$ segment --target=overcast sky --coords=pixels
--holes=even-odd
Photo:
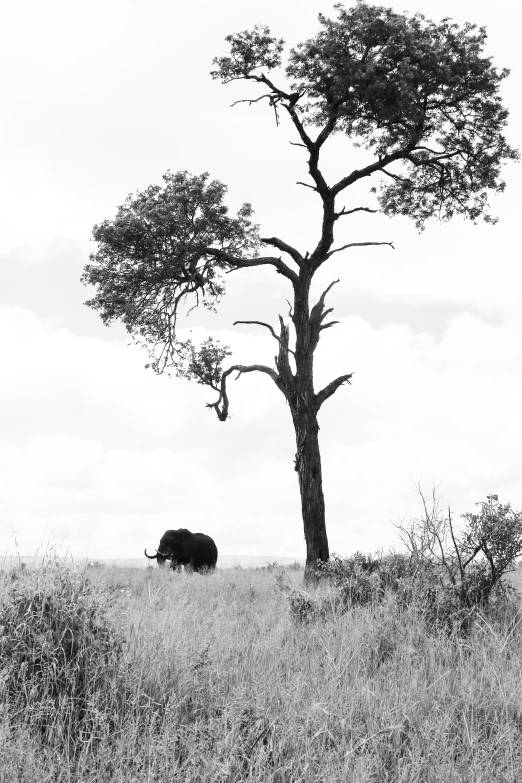
[[[128,194],[158,182],[167,169],[209,174],[227,184],[230,208],[251,201],[264,236],[279,236],[304,250],[312,248],[320,223],[319,199],[295,182],[306,178],[305,159],[286,120],[277,129],[267,104],[230,106],[233,100],[258,94],[243,85],[223,86],[209,78],[212,58],[226,53],[225,35],[262,23],[292,46],[318,32],[317,12],[332,13],[333,3],[295,0],[173,2],[169,0],[20,0],[3,8],[0,53],[2,75],[0,283],[0,553],[31,555],[57,543],[77,557],[139,557],[145,546],[154,550],[165,529],[183,527],[212,534],[222,554],[305,557],[290,412],[270,378],[252,373],[229,385],[232,418],[224,424],[204,404],[214,400],[210,391],[182,380],[158,377],[144,367],[147,358],[118,325],[107,328],[83,302],[91,293],[78,282],[90,251],[92,225],[112,216]],[[461,515],[493,491],[516,509],[522,508],[522,335],[520,238],[520,164],[506,167],[507,192],[492,201],[500,222],[494,227],[455,220],[449,224],[432,223],[419,235],[410,221],[365,215],[342,227],[348,241],[394,241],[395,251],[385,247],[353,249],[333,258],[318,277],[315,294],[340,277],[327,300],[340,324],[325,333],[317,352],[316,389],[344,372],[354,372],[353,385],[341,388],[324,406],[319,417],[330,550],[343,554],[392,546],[397,536],[393,523],[418,516],[421,507],[414,485],[437,486],[443,503]],[[265,329],[231,325],[235,319],[276,320],[288,311],[289,283],[269,269],[240,271],[228,278],[228,292],[217,315],[193,312],[183,325],[203,340],[209,332],[234,348],[234,363],[273,363],[274,342]],[[400,0],[390,3],[398,11],[419,11],[436,20],[446,16],[487,26],[494,63],[513,70],[502,89],[511,116],[508,140],[521,146],[521,12],[514,0]],[[339,178],[353,169],[357,156],[340,138],[327,157],[327,172]],[[366,197],[361,190],[345,199],[347,207]]]

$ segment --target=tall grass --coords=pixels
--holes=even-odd
[[[308,595],[301,592],[303,571],[278,569],[218,571],[210,576],[175,574],[157,569],[73,568],[57,564],[51,569],[0,574],[1,667],[0,781],[161,781],[293,783],[299,781],[442,781],[505,782],[522,780],[522,615],[516,603],[507,604],[502,616],[479,615],[466,638],[426,629],[417,614],[399,608],[391,595],[379,604],[339,611],[331,588],[321,585]],[[330,603],[332,610],[302,623],[288,596]]]

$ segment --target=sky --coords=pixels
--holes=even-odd
[[[107,328],[84,302],[92,293],[80,283],[81,270],[96,247],[90,239],[93,225],[113,216],[128,194],[160,182],[164,171],[207,172],[227,185],[230,210],[251,201],[263,236],[278,236],[304,250],[313,247],[321,221],[318,197],[295,182],[306,178],[305,159],[286,120],[278,128],[267,104],[229,106],[233,101],[254,95],[245,85],[224,86],[209,77],[213,57],[226,54],[225,35],[265,23],[291,47],[318,32],[317,13],[333,14],[333,2],[283,0],[174,3],[170,0],[22,0],[5,6],[0,34],[3,116],[0,133],[0,554],[34,555],[52,547],[81,558],[139,557],[146,546],[153,551],[165,529],[182,527],[211,534],[223,555],[305,557],[291,418],[282,396],[268,377],[252,373],[229,385],[232,418],[223,424],[204,403],[215,401],[209,389],[144,369],[148,358],[119,324]],[[410,220],[363,214],[344,226],[345,241],[393,241],[395,247],[356,248],[333,257],[317,277],[315,296],[339,277],[327,300],[340,324],[324,333],[316,354],[316,388],[349,371],[354,384],[340,388],[319,413],[329,549],[342,555],[393,547],[399,540],[396,526],[421,515],[420,487],[429,496],[435,486],[442,506],[458,517],[491,493],[521,509],[522,289],[518,214],[520,163],[505,168],[506,192],[492,199],[497,226],[431,222],[420,235]],[[257,319],[277,324],[278,313],[288,317],[289,284],[271,269],[249,269],[231,275],[218,314],[193,311],[181,325],[198,340],[211,335],[232,347],[234,363],[273,363],[274,343],[268,332],[255,326],[232,326],[235,320]],[[501,93],[511,114],[507,140],[521,146],[521,10],[512,0],[402,0],[389,3],[396,11],[421,12],[435,20],[448,16],[488,27],[488,50],[498,66],[512,69]],[[326,157],[326,174],[337,179],[354,169],[358,153],[338,137]]]

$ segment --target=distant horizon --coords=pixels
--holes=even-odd
[[[51,560],[55,559],[80,563],[89,563],[130,567],[146,567],[150,564],[144,557],[122,558],[76,557],[70,554],[62,555],[52,553],[43,555],[9,555],[5,554],[0,556],[0,569],[4,563],[10,565],[17,561],[29,565],[38,564],[46,560]],[[276,563],[280,565],[288,565],[296,562],[304,566],[306,559],[305,557],[250,555],[224,555],[218,557],[217,568],[250,567]]]

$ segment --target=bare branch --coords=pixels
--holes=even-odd
[[[411,139],[409,144],[405,147],[387,155],[379,158],[373,163],[359,170],[355,170],[350,174],[338,181],[331,189],[332,194],[335,196],[340,192],[357,181],[365,177],[370,176],[378,171],[384,171],[385,167],[392,163],[405,157],[412,152],[422,132],[420,129],[417,134]]]
[[[462,567],[464,571],[471,561],[475,558],[478,553],[482,548],[482,544],[480,542],[480,544],[476,546],[471,555],[466,561],[462,563]]]
[[[327,294],[331,289],[334,285],[340,282],[340,279],[335,279],[337,280],[332,281],[321,295],[320,299],[319,301],[323,304],[324,304],[324,300]]]
[[[450,533],[457,559],[459,568],[461,583],[463,582],[464,578],[464,571],[459,547],[457,544],[454,533],[453,525],[451,517],[451,511],[448,505],[448,522]]]
[[[294,107],[302,96],[298,93],[292,93],[290,94],[279,88],[264,74],[254,74],[252,73],[238,78],[254,81],[267,86],[272,92],[272,106],[276,101],[283,106],[288,113],[305,147],[310,151],[314,148],[314,144],[306,132],[302,123]]]
[[[395,249],[392,242],[358,242],[354,243],[349,243],[342,246],[331,251],[326,255],[325,260],[329,258],[335,253],[339,252],[345,249],[353,247],[370,246],[375,246],[384,245],[389,246],[393,249]]]
[[[299,278],[295,271],[288,266],[281,258],[273,257],[260,257],[249,259],[239,258],[231,255],[225,251],[215,248],[210,247],[204,249],[203,254],[212,255],[225,261],[236,269],[246,268],[255,266],[266,265],[271,265],[275,267],[278,273],[286,277],[296,286],[299,282]]]
[[[261,372],[267,374],[277,383],[279,377],[276,371],[269,367],[264,365],[256,365],[236,365],[231,368],[224,373],[225,376],[229,374],[229,373],[237,370],[238,374],[236,377],[236,381],[243,373],[256,372]]]
[[[407,181],[410,178],[406,177],[402,177],[393,173],[388,171],[388,170],[384,168],[383,167],[382,172],[383,173],[394,180],[394,181],[403,182]]]
[[[242,103],[247,103],[250,105],[258,102],[264,99],[264,98],[268,98],[270,101],[272,98],[271,94],[264,94],[255,99],[241,99],[234,102],[229,106],[234,107],[235,107],[235,105]]]
[[[344,208],[339,212],[335,214],[335,221],[342,216],[350,215],[357,212],[362,211],[370,213],[377,213],[381,210],[362,207],[357,207],[357,208],[346,210]]]
[[[267,323],[255,320],[241,320],[233,323],[233,325],[242,324],[255,324],[263,326],[269,330],[274,338],[278,341],[280,345],[283,345],[281,339],[277,334],[271,325],[267,324]],[[295,355],[294,351],[287,346],[284,346],[289,352]]]
[[[314,186],[309,185],[309,184],[299,181],[297,181],[296,184],[298,184],[313,190],[313,191],[318,192],[318,188]]]
[[[226,387],[226,382],[229,375],[234,372],[238,373],[236,380],[244,373],[253,372],[260,372],[269,375],[279,388],[284,392],[280,381],[280,377],[274,369],[264,365],[234,365],[223,373],[220,386],[221,386],[219,399],[214,403],[207,403],[206,407],[215,409],[217,416],[220,421],[224,421],[228,418],[229,402]]]
[[[319,298],[319,299],[312,309],[310,315],[311,320],[318,319],[320,322],[326,314],[332,312],[333,308],[329,308],[327,311],[323,312],[325,298],[328,293],[334,285],[341,281],[338,279],[333,281],[329,285],[323,292]]]
[[[268,237],[266,238],[261,238],[261,241],[265,244],[271,245],[284,252],[291,256],[294,261],[301,267],[304,261],[303,257],[299,251],[295,248],[282,240],[276,237]]]
[[[305,149],[307,149],[306,145],[303,145],[305,144],[290,141],[289,143],[293,146],[296,146],[301,147]]]
[[[287,401],[294,388],[294,376],[291,369],[289,361],[289,352],[295,355],[295,353],[289,349],[289,339],[290,333],[289,326],[285,324],[281,315],[279,315],[280,329],[279,351],[275,361],[280,377],[279,387],[283,392]]]
[[[264,322],[259,321],[255,320],[239,320],[234,322],[233,321],[233,325],[244,324],[255,324],[263,326],[269,330],[276,340],[280,340],[272,326]]]
[[[324,329],[328,328],[332,326],[340,323],[340,321],[334,320],[320,326],[320,331]]]
[[[320,326],[326,315],[332,312],[334,308],[329,308],[325,311],[324,307],[325,297],[332,287],[340,281],[335,279],[323,292],[316,303],[312,308],[310,314],[310,325],[311,329],[310,334],[310,345],[312,350],[314,351],[319,341],[321,330],[338,322],[333,322],[325,326]]]
[[[343,375],[331,382],[315,395],[315,410],[318,412],[325,400],[332,396],[341,385],[345,383],[351,384],[351,380],[353,373]]]

